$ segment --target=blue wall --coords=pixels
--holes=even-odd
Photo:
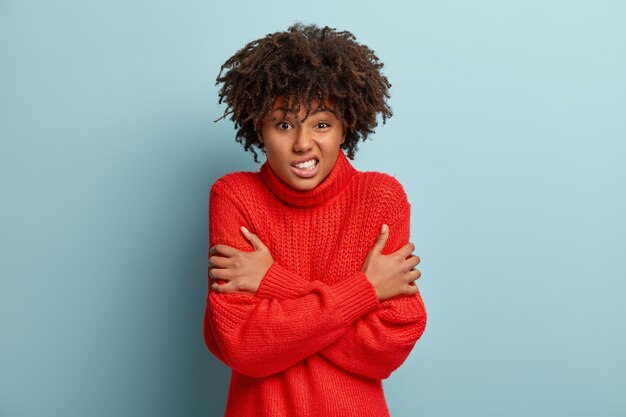
[[[393,417],[626,416],[626,337],[625,333],[626,171],[626,3],[619,1],[418,1],[290,2],[16,1],[0,1],[0,417],[222,416],[230,372],[203,346],[202,317],[206,292],[207,206],[209,187],[216,178],[230,171],[259,169],[234,139],[234,129],[227,121],[211,122],[222,114],[214,84],[221,63],[247,42],[300,20],[349,30],[377,52],[393,85],[391,102],[395,115],[357,152],[356,168],[389,172],[403,183],[413,206],[412,234],[423,275],[419,283],[429,314],[428,328],[405,364],[384,383]]]

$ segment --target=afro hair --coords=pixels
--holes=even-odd
[[[383,64],[368,46],[356,42],[356,37],[349,31],[338,31],[327,26],[321,28],[314,24],[306,25],[296,21],[286,31],[269,34],[262,38],[250,42],[231,57],[221,67],[215,85],[223,84],[219,92],[219,103],[226,102],[227,108],[217,122],[230,114],[237,130],[236,141],[243,144],[246,151],[251,150],[254,156],[254,162],[260,163],[253,146],[265,152],[263,143],[259,141],[257,133],[262,127],[263,119],[269,114],[276,99],[280,96],[295,98],[296,108],[292,110],[297,114],[300,109],[300,102],[305,103],[306,109],[305,119],[310,115],[312,101],[317,100],[324,104],[329,97],[334,103],[334,112],[340,117],[347,128],[346,138],[341,147],[348,150],[347,158],[353,159],[360,140],[365,141],[377,125],[377,113],[382,115],[383,125],[392,115],[392,110],[387,104],[391,84],[381,72]]]

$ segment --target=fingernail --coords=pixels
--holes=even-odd
[[[381,227],[381,233],[385,233],[386,229],[386,224],[383,224]]]
[[[247,233],[249,233],[248,229],[244,226],[241,226],[243,230]]]

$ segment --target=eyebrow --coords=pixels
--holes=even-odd
[[[327,112],[331,113],[336,116],[336,114],[334,110],[327,108],[318,108],[315,110],[310,112],[309,117],[322,112]],[[295,115],[295,111],[294,113],[292,109],[274,108],[276,109],[273,109],[272,113],[279,111],[286,111],[286,113],[290,113],[294,115]],[[272,119],[273,121],[277,118],[273,117]]]

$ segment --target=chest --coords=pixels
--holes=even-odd
[[[367,204],[363,201],[355,201],[335,199],[332,203],[313,208],[297,208],[281,206],[272,206],[264,207],[264,215],[250,221],[254,224],[255,232],[269,249],[274,259],[288,269],[308,279],[316,279],[329,283],[337,280],[353,271],[360,270],[366,256],[374,242],[362,237],[372,235],[372,231],[380,227],[376,219],[376,211],[372,204]]]

